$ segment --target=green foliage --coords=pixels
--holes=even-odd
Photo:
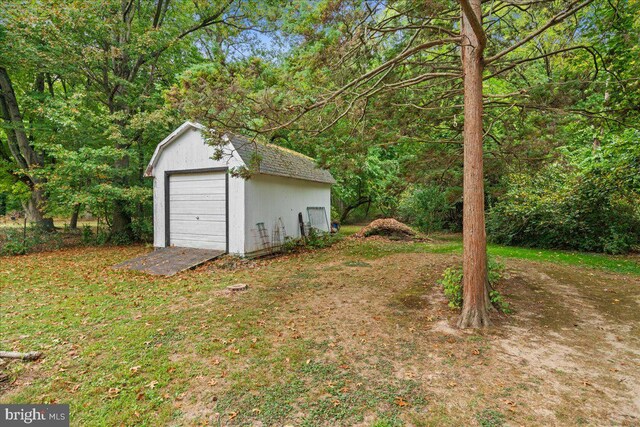
[[[41,227],[36,225],[28,225],[26,230],[22,227],[8,227],[2,229],[2,236],[0,236],[0,255],[21,255],[26,254],[37,248],[50,250],[59,249],[62,245],[62,237],[59,233],[47,231]]]
[[[399,206],[398,214],[403,221],[411,224],[423,232],[430,232],[442,230],[445,226],[447,217],[451,208],[444,191],[440,188],[433,186],[417,186],[411,188],[405,192]]]
[[[249,134],[306,153],[331,169],[338,182],[333,191],[332,219],[364,219],[380,214],[392,216],[398,213],[424,232],[461,225],[462,184],[460,63],[453,44],[417,50],[395,62],[397,55],[447,33],[458,33],[459,10],[448,0],[428,7],[414,2],[380,3],[364,7],[362,2],[338,2],[206,1],[141,2],[125,10],[120,0],[105,0],[97,8],[90,2],[64,2],[45,0],[38,2],[0,2],[0,61],[14,81],[25,128],[44,165],[25,169],[10,151],[6,132],[16,126],[4,120],[0,130],[0,191],[14,207],[30,196],[31,188],[21,181],[27,175],[37,180],[45,195],[46,214],[68,216],[78,205],[105,221],[108,227],[128,223],[111,238],[120,242],[151,239],[151,182],[141,176],[155,145],[184,119],[195,119],[219,130]],[[525,245],[623,253],[638,245],[638,191],[637,133],[640,65],[638,39],[640,2],[632,1],[616,3],[592,2],[569,20],[559,22],[540,36],[488,66],[485,84],[485,182],[487,206],[493,208],[489,226],[496,241]],[[526,15],[510,4],[501,9],[499,21],[488,22],[487,58],[502,50],[567,6],[558,2],[533,4]],[[603,140],[598,161],[589,160],[593,138]],[[556,50],[560,44],[564,52],[534,61],[519,61]],[[126,221],[112,221],[118,212]]]
[[[493,306],[497,308],[500,311],[507,314],[512,313],[508,302],[506,302],[504,298],[499,291],[493,289],[489,291],[489,298]]]
[[[443,286],[445,295],[449,301],[449,307],[454,308],[458,308],[462,306],[463,298],[462,286],[463,274],[461,268],[448,267],[444,272],[442,277],[438,283]]]
[[[391,420],[386,418],[382,418],[377,420],[370,426],[373,427],[396,427],[402,425],[399,421],[395,420]]]
[[[82,228],[82,243],[86,245],[92,244],[95,242],[95,238],[92,227],[88,225],[84,225]]]
[[[124,233],[111,233],[108,228],[98,226],[94,233],[93,227],[86,225],[82,227],[82,243],[85,245],[99,245],[97,246],[105,245],[109,243],[117,245],[122,245],[131,243],[130,236]]]
[[[312,249],[320,249],[329,247],[344,239],[344,236],[338,233],[332,234],[333,233],[320,232],[312,228],[309,231],[309,235],[304,239],[300,238],[294,239],[292,238],[285,241],[281,248],[282,252],[287,253],[292,253],[305,248]]]
[[[520,174],[510,176],[509,189],[500,202],[494,205],[490,212],[488,223],[489,234],[493,241],[513,245],[568,249],[616,254],[628,252],[640,243],[640,210],[637,202],[640,198],[640,180],[638,172],[640,165],[640,149],[637,143],[640,134],[634,132],[603,145],[596,153],[587,155],[575,151],[564,155],[568,163],[557,162],[545,168],[539,173],[532,176]]]
[[[444,272],[442,277],[438,283],[443,286],[445,296],[449,301],[449,307],[454,308],[458,308],[462,307],[463,299],[463,272],[461,267],[449,267]],[[504,265],[491,257],[488,257],[488,278],[490,286],[494,285],[502,278],[504,271]],[[492,304],[499,310],[505,313],[510,313],[509,304],[505,301],[503,296],[496,289],[490,289],[489,294],[489,298]]]

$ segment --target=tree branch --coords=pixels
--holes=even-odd
[[[544,32],[549,28],[556,25],[586,6],[593,2],[593,0],[586,0],[581,3],[577,1],[572,2],[568,8],[552,17],[547,23],[520,41],[498,53],[486,59],[484,64],[488,64],[497,60],[527,43]]]
[[[505,67],[484,78],[484,80],[490,79],[502,73],[512,69],[521,64],[541,59],[557,54],[578,49],[582,49],[586,50],[593,56],[594,62],[596,69],[596,74],[594,78],[597,76],[598,72],[597,58],[594,52],[592,47],[583,45],[579,45],[558,50],[529,58],[520,59]]]
[[[486,44],[486,36],[481,23],[478,17],[474,12],[472,7],[468,0],[458,0],[461,6],[464,13],[464,17],[468,20],[471,26],[478,41],[480,50],[484,48]]]

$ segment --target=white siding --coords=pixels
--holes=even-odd
[[[268,175],[257,175],[252,177],[247,181],[244,195],[246,208],[245,217],[246,228],[245,239],[245,253],[248,254],[263,249],[256,224],[263,222],[268,232],[269,239],[271,239],[273,230],[280,218],[282,219],[287,235],[291,237],[300,237],[298,222],[298,213],[302,211],[304,222],[308,222],[307,207],[325,207],[326,213],[330,217],[330,184],[321,183]]]
[[[165,229],[165,196],[164,192],[165,184],[165,171],[180,171],[224,167],[237,167],[243,164],[236,156],[219,160],[211,160],[214,153],[214,148],[206,144],[199,129],[189,128],[174,141],[165,147],[161,153],[153,170],[154,182],[154,247],[164,247],[166,242]],[[239,178],[229,177],[229,253],[244,254],[245,230],[244,203],[245,183],[243,179]]]

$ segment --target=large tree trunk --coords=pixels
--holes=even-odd
[[[131,215],[127,211],[126,200],[118,199],[114,201],[111,225],[111,235],[118,235],[119,239],[133,240],[132,221]],[[123,188],[125,188],[129,185],[129,181],[127,178],[125,172],[129,166],[129,157],[125,154],[122,158],[117,160],[115,164],[115,168],[119,169],[125,176],[119,178],[115,181]],[[119,146],[120,149],[125,149],[127,147]]]
[[[35,223],[47,231],[55,231],[53,218],[45,218],[42,213],[42,206],[44,202],[44,197],[41,190],[34,187],[28,200],[22,204],[23,206],[27,220]]]
[[[462,60],[464,76],[464,172],[463,195],[463,307],[458,327],[465,328],[469,327],[477,328],[489,325],[489,314],[490,302],[488,294],[486,240],[484,209],[483,164],[483,132],[482,125],[483,111],[482,88],[483,56],[484,41],[473,27],[472,17],[466,14],[470,12],[475,14],[476,24],[481,23],[481,0],[470,0],[466,5],[471,7],[462,13]]]
[[[38,168],[43,166],[44,162],[42,155],[33,148],[25,130],[25,126],[9,74],[4,67],[0,67],[0,111],[3,120],[6,125],[5,129],[11,153],[17,165],[28,178],[28,182],[32,192],[30,198],[25,204],[25,211],[28,219],[36,223],[49,231],[54,231],[53,219],[44,217],[43,212],[46,200],[43,192],[39,185],[43,181],[29,173],[31,168]]]
[[[72,231],[77,229],[78,219],[80,211],[81,205],[79,204],[75,204],[73,210],[72,215],[70,219],[69,227]]]
[[[353,204],[345,207],[341,214],[339,221],[341,224],[346,221],[351,212],[360,206],[366,203],[371,203],[371,199],[369,198],[363,198],[365,199],[360,199]]]

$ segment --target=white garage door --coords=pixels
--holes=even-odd
[[[205,172],[203,173],[175,174],[169,175],[169,242],[171,246],[226,250],[226,172]]]

